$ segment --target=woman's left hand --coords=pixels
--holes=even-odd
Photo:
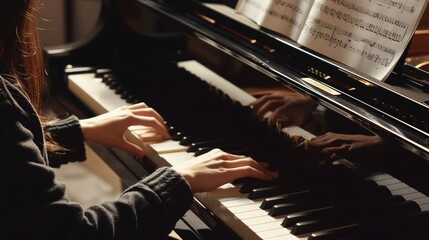
[[[111,111],[91,118],[80,120],[81,125],[85,141],[92,141],[105,146],[117,148],[138,156],[144,156],[144,150],[139,146],[131,142],[125,138],[125,133],[130,126],[137,125],[152,127],[155,131],[166,139],[170,138],[167,127],[162,116],[153,109],[149,107],[144,103],[138,103],[133,105],[120,107]]]

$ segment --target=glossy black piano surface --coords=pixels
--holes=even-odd
[[[98,31],[85,44],[60,51],[47,49],[52,80],[56,81],[57,91],[66,94],[61,106],[83,117],[109,110],[109,104],[87,102],[89,93],[78,84],[97,80],[102,88],[117,96],[117,104],[144,101],[161,113],[169,125],[178,149],[187,149],[180,155],[188,158],[214,147],[241,154],[272,163],[273,167],[282,171],[282,179],[267,185],[243,180],[223,190],[197,195],[193,210],[210,230],[203,230],[191,238],[217,239],[222,237],[252,239],[287,239],[281,236],[286,228],[291,232],[290,239],[362,239],[396,237],[416,239],[428,236],[429,181],[426,176],[429,170],[429,94],[402,79],[416,77],[428,80],[428,74],[408,65],[398,68],[385,83],[376,81],[341,64],[325,58],[288,40],[235,20],[232,16],[198,1],[174,1],[124,0],[120,1],[103,1]],[[307,95],[323,107],[325,115],[308,125],[307,129],[315,136],[327,131],[340,131],[346,133],[375,133],[391,144],[394,153],[374,164],[362,164],[356,169],[341,164],[316,168],[300,167],[296,162],[311,155],[291,141],[290,136],[279,129],[253,117],[247,105],[203,78],[211,75],[201,75],[188,60],[196,61],[241,89],[290,89]],[[125,186],[130,184],[160,165],[174,165],[168,154],[161,152],[154,143],[153,158],[138,159],[113,149],[114,161],[106,160],[123,179]],[[275,227],[258,224],[251,221],[266,216],[248,217],[246,211],[231,205],[236,201],[245,201],[245,205],[260,209],[257,214],[270,215]],[[335,95],[302,81],[307,76],[340,93]],[[234,7],[235,1],[224,1],[225,6]],[[245,200],[223,200],[238,195]],[[331,232],[327,229],[350,226]],[[222,202],[210,207],[208,202]],[[147,21],[155,25],[148,29]],[[266,233],[248,233],[261,230]]]

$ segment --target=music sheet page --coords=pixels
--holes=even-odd
[[[261,0],[239,0],[239,1],[236,6],[236,12],[241,14],[247,17],[256,23],[256,24],[261,25],[261,23],[266,14],[267,10],[270,6],[273,1],[271,0],[259,1]]]
[[[237,12],[249,18],[259,25],[265,28],[282,34],[290,38],[296,42],[301,32],[308,14],[312,6],[313,0],[268,0],[264,1],[256,0],[240,0],[235,8]]]
[[[297,42],[302,45],[314,50],[371,76],[378,80],[384,80],[392,70],[404,52],[416,29],[418,22],[426,7],[428,1],[420,0],[366,0],[362,1],[344,0],[315,0]]]
[[[413,35],[420,19],[426,8],[428,0],[364,0],[360,1],[350,0],[268,0],[264,1],[256,0],[240,0],[236,7],[236,11],[250,19],[260,26],[283,35],[306,47],[351,67],[378,80],[385,80],[403,54]]]
[[[297,40],[303,28],[306,19],[309,13],[313,3],[313,0],[278,0],[272,2],[268,8],[260,24],[262,26],[271,30],[281,33],[295,41]]]

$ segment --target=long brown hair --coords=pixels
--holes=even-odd
[[[0,55],[4,65],[7,69],[16,79],[38,113],[44,124],[49,120],[43,118],[42,109],[42,99],[44,87],[44,79],[45,75],[42,50],[38,35],[37,22],[38,11],[41,6],[39,0],[0,0]],[[48,151],[66,150],[52,139],[48,132],[45,131],[46,144]]]
[[[41,112],[41,103],[43,88],[44,69],[42,53],[38,35],[37,24],[37,16],[40,5],[39,0],[0,0],[0,55],[9,72],[14,75],[38,112]]]

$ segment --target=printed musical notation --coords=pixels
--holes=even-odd
[[[409,24],[395,17],[389,16],[378,11],[375,11],[351,1],[344,0],[340,1],[336,0],[332,0],[333,3],[343,7],[349,11],[343,11],[335,5],[330,5],[326,3],[319,2],[314,5],[315,9],[319,10],[321,14],[330,15],[336,21],[342,21],[351,25],[351,27],[356,27],[370,31],[381,36],[398,42],[402,41],[406,34],[409,27]]]
[[[406,12],[411,14],[415,12],[416,10],[416,9],[415,5],[407,4],[407,1],[400,1],[382,0],[378,0],[375,2],[378,2],[390,8],[391,7],[395,8],[401,11],[402,12]]]
[[[391,64],[394,58],[396,51],[393,49],[380,43],[376,42],[352,32],[338,27],[332,24],[323,21],[317,18],[312,24],[307,24],[303,31],[307,31],[312,36],[314,40],[322,40],[328,43],[328,46],[335,48],[341,48],[361,56],[374,63],[387,67]]]
[[[292,25],[295,26],[300,23],[292,16],[303,14],[303,9],[298,6],[293,4],[294,3],[287,3],[284,1],[279,1],[281,0],[277,1],[268,9],[267,14],[272,17],[276,18],[284,22]],[[278,8],[278,6],[283,6],[283,8]],[[290,14],[290,12],[294,12],[294,14]]]
[[[426,7],[429,0],[364,0],[360,1],[346,0],[267,0],[263,1],[251,0],[239,0],[236,11],[252,19],[262,27],[277,32],[306,47],[349,66],[378,80],[384,80],[392,70],[404,52]]]

